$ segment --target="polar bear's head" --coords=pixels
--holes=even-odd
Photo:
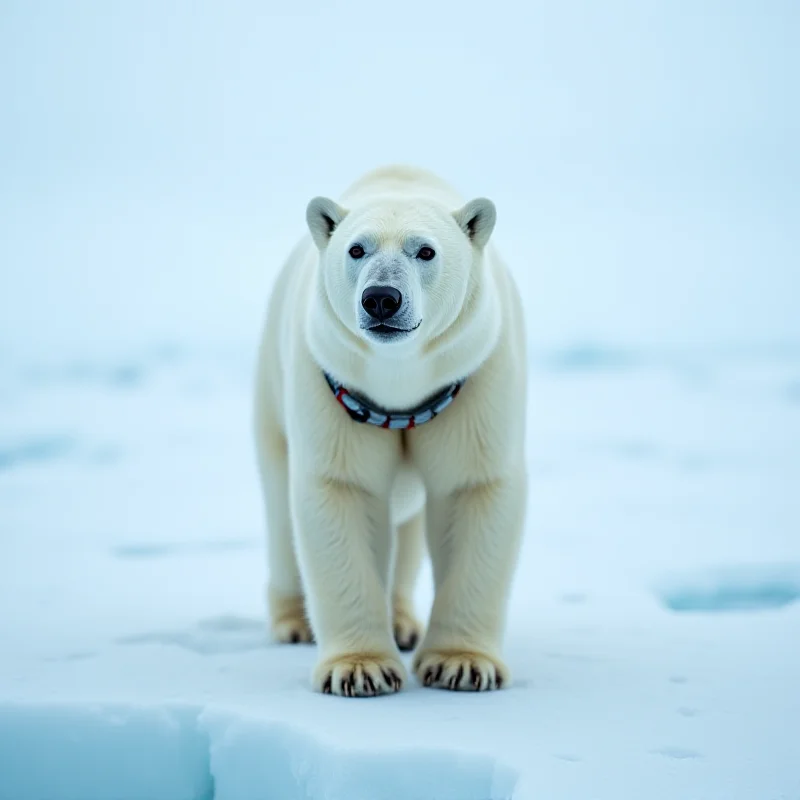
[[[372,345],[387,346],[429,341],[443,332],[456,321],[476,286],[482,254],[495,225],[496,213],[494,203],[480,197],[455,210],[430,200],[413,201],[387,197],[348,211],[329,198],[316,197],[307,206],[307,223],[320,253],[321,280],[327,303],[340,322],[354,334]]]

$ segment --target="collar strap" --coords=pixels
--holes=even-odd
[[[433,419],[452,403],[464,384],[463,380],[455,382],[426,400],[422,405],[409,411],[387,411],[356,395],[348,390],[327,373],[324,373],[328,384],[338,402],[342,405],[353,420],[360,423],[366,423],[387,429],[402,430],[412,429]]]

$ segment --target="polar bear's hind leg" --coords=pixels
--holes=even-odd
[[[414,612],[413,594],[425,550],[424,531],[424,510],[414,515],[411,519],[397,526],[392,595],[393,625],[395,640],[400,651],[412,651],[422,637],[422,626]]]

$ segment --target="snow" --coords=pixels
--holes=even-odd
[[[0,24],[0,800],[418,800],[774,800],[800,797],[800,341],[797,255],[800,104],[787,102],[796,93],[798,9],[790,3],[572,3],[405,3],[400,10],[358,0],[316,8],[257,3],[179,5],[145,1],[134,4],[3,4]],[[531,351],[528,447],[531,487],[526,537],[512,596],[505,654],[515,679],[508,691],[469,697],[409,685],[400,696],[359,700],[319,696],[308,690],[314,647],[276,647],[266,637],[264,531],[249,424],[254,350],[274,271],[304,227],[303,208],[314,194],[338,194],[361,171],[394,160],[430,166],[470,194],[491,196],[499,209],[496,239],[524,291]],[[421,612],[432,602],[428,570],[416,598]]]
[[[4,361],[0,389],[0,506],[2,510],[0,714],[1,797],[15,800],[141,798],[302,798],[495,800],[501,798],[790,798],[800,791],[796,722],[800,713],[800,542],[796,533],[800,512],[800,407],[784,390],[800,377],[800,357],[781,352],[753,355],[690,351],[615,353],[598,345],[532,352],[530,421],[531,499],[527,536],[512,599],[506,651],[515,682],[508,692],[466,696],[424,689],[413,681],[400,696],[363,700],[319,696],[308,689],[314,647],[271,645],[266,635],[263,601],[265,572],[261,509],[248,430],[253,348],[232,344],[225,348],[151,347],[107,361]],[[417,596],[422,611],[432,600],[428,571]]]

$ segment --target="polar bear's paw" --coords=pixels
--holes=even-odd
[[[351,653],[330,658],[318,665],[313,674],[314,690],[324,693],[350,697],[367,697],[398,692],[405,682],[406,674],[404,667],[394,656],[388,654],[368,653]]]
[[[312,643],[314,639],[313,633],[305,612],[304,598],[300,597],[284,598],[279,599],[271,598],[270,606],[272,635],[275,640],[280,643]]]
[[[314,643],[314,637],[310,625],[303,615],[289,619],[285,618],[273,623],[272,630],[274,638],[279,642],[285,644]]]
[[[480,652],[456,649],[446,650],[425,650],[414,659],[414,671],[424,686],[459,691],[482,691],[500,689],[509,685],[510,677],[508,669],[499,659]]]
[[[414,650],[421,638],[422,632],[422,626],[409,608],[403,604],[395,603],[393,613],[393,622],[394,638],[397,645],[400,650],[406,652]]]

